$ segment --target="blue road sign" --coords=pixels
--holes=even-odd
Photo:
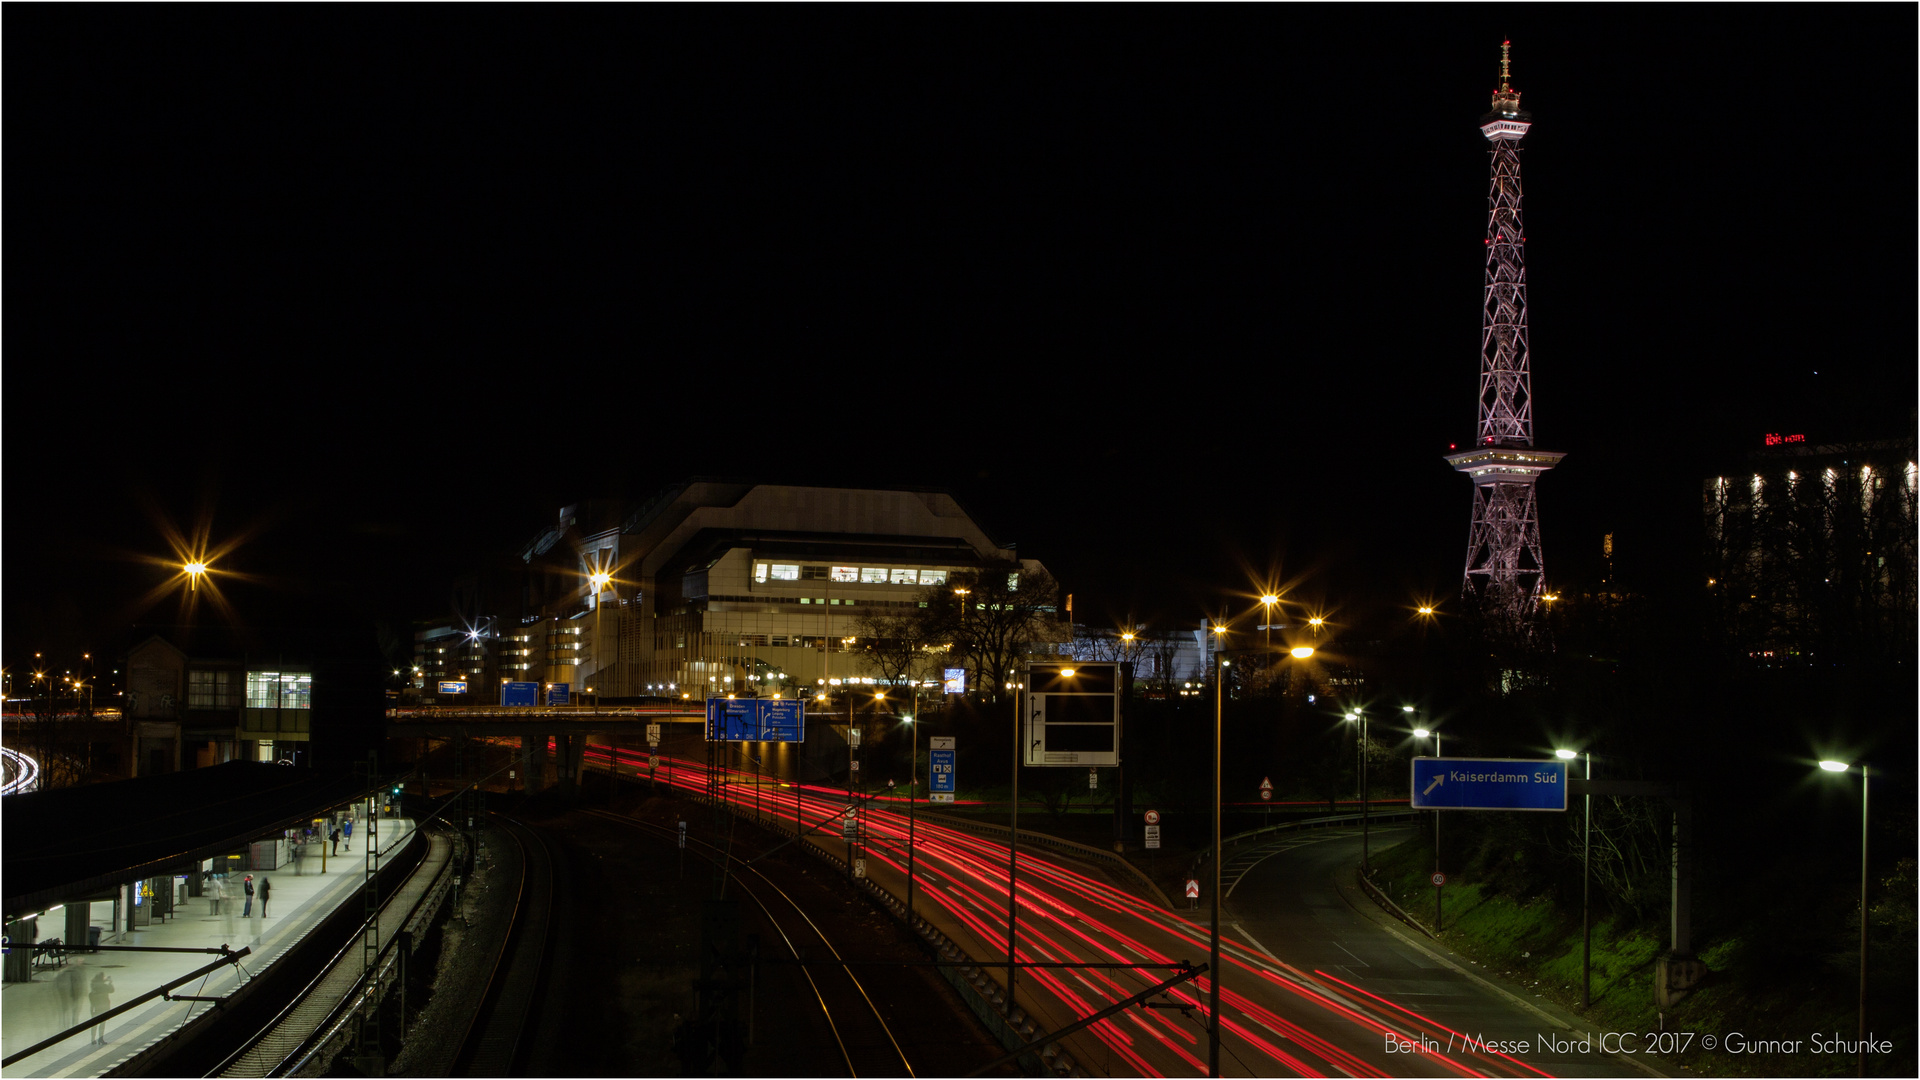
[[[951,801],[955,790],[956,774],[955,768],[957,751],[950,749],[938,749],[929,751],[930,765],[929,790],[936,797],[932,800],[942,802]],[[938,798],[943,794],[947,798]]]
[[[530,681],[510,681],[502,685],[501,706],[521,706],[532,707],[538,705],[539,683]]]
[[[438,681],[438,693],[458,693],[463,694],[467,692],[467,683],[463,681]]]
[[[1558,760],[1482,759],[1416,757],[1412,761],[1412,809],[1438,809],[1564,811],[1567,807],[1567,762]]]
[[[707,701],[707,741],[757,741],[804,742],[804,703],[797,699],[740,699],[712,698]]]
[[[563,706],[569,704],[570,683],[559,682],[548,685],[547,706]]]
[[[758,737],[761,741],[792,742],[796,743],[804,741],[804,713],[803,702],[798,699],[764,699],[756,702],[759,712],[760,733]]]

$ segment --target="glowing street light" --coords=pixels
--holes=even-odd
[[[1310,646],[1297,646],[1290,650],[1290,655],[1297,659],[1307,659],[1315,655],[1316,650]]]
[[[189,578],[190,590],[196,589],[198,579],[209,571],[205,562],[193,561],[185,564],[183,568]]]
[[[1869,916],[1868,899],[1868,862],[1870,767],[1864,763],[1857,767],[1862,778],[1860,903],[1859,978],[1857,1034],[1860,1075],[1865,1076],[1865,1051],[1867,1035],[1867,1018],[1866,1005]],[[1827,772],[1845,774],[1854,768],[1848,763],[1832,760],[1821,760],[1818,767]]]
[[[1360,726],[1360,738],[1358,747],[1360,790],[1362,806],[1363,830],[1363,856],[1362,869],[1363,873],[1370,873],[1370,839],[1369,835],[1370,803],[1368,794],[1365,750],[1368,739],[1368,719],[1363,712],[1356,710],[1345,713],[1346,722],[1358,722]]]

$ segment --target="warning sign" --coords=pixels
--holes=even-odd
[[[1198,899],[1200,892],[1199,883],[1197,879],[1187,879],[1185,890],[1185,896],[1190,899]]]

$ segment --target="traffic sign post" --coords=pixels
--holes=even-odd
[[[1197,879],[1189,878],[1186,883],[1185,890],[1185,896],[1192,902],[1191,907],[1197,909],[1197,903],[1200,893],[1199,882]]]
[[[1157,825],[1149,825],[1144,827],[1144,846],[1148,849],[1159,849],[1161,845],[1161,827]]]
[[[1419,757],[1412,759],[1411,809],[1431,810],[1566,811],[1568,790],[1566,761],[1553,760],[1439,758]]]

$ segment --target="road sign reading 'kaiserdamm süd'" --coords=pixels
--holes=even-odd
[[[1566,762],[1553,760],[1436,758],[1420,757],[1412,759],[1411,809],[1517,810],[1522,811],[1565,811],[1568,790]]]

